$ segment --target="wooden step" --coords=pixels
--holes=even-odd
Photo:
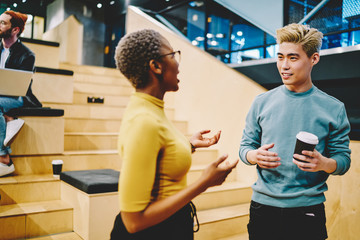
[[[51,117],[29,116],[20,117],[26,122],[15,138],[14,142],[12,144],[12,155],[28,155],[51,154],[58,154],[62,153],[64,149],[63,145],[64,141],[64,117]]]
[[[120,128],[121,124],[121,119],[100,119],[80,118],[65,118],[65,133],[76,132],[118,132]],[[178,121],[174,120],[172,121],[176,128],[177,128],[184,134],[186,134],[188,130],[188,123],[185,121]]]
[[[4,177],[0,178],[0,193],[1,197],[0,201],[0,205],[7,205],[12,204],[33,202],[40,201],[47,201],[60,199],[60,180],[56,178],[51,174],[45,175],[24,175]]]
[[[118,136],[118,132],[73,132],[71,133],[65,133],[64,144],[64,151],[82,150],[86,150],[88,149],[92,150],[111,149],[117,149]]]
[[[129,86],[131,86],[130,82],[122,75],[120,74],[109,75],[95,74],[83,72],[75,71],[75,81],[78,82],[82,82],[93,83],[102,84],[124,86],[124,85]]]
[[[34,237],[52,234],[72,231],[73,225],[73,210],[71,206],[59,200],[53,201],[43,201],[28,203],[12,204],[10,205],[0,206],[0,239],[21,239]]]
[[[126,106],[121,107],[117,106],[98,105],[92,104],[58,104],[52,103],[54,104],[44,104],[44,107],[49,107],[53,108],[64,109],[64,118],[80,118],[85,119],[83,118],[100,119],[116,119],[120,120],[122,117]],[[170,108],[165,108],[165,113],[170,120],[174,120],[175,113],[174,109]]]
[[[232,235],[245,233],[247,230],[247,225],[249,217],[249,204],[241,204],[237,205],[231,206],[207,210],[198,211],[197,213],[200,225],[200,228],[199,232],[195,233],[195,240],[213,240],[226,237],[232,236]]]
[[[118,154],[118,151],[115,149],[108,149],[106,150],[89,150],[71,151],[66,151],[65,150],[64,155],[74,155],[72,156],[81,155],[94,155],[101,156],[105,154]]]
[[[77,73],[84,73],[92,75],[111,76],[120,78],[125,79],[125,77],[121,74],[119,70],[114,68],[110,68],[94,66],[86,65],[78,65],[66,63],[61,62],[63,63],[60,63],[60,68],[67,69],[71,70]]]
[[[103,151],[80,151],[64,152],[64,154],[52,155],[26,156],[20,156],[12,158],[15,166],[15,175],[24,175],[47,174],[52,174],[52,160],[60,159],[64,162],[62,170],[65,171],[70,171],[92,169],[105,169],[107,168],[119,170],[121,166],[121,161],[119,156],[116,150],[112,150],[111,152],[102,150]]]
[[[203,163],[201,162],[209,162],[205,164],[207,164],[211,163],[211,162],[216,160],[217,153],[217,149],[204,149],[197,151],[196,156],[194,153],[193,158],[193,163],[191,164],[197,165],[202,165],[197,162]],[[105,149],[103,150],[88,150],[70,151],[66,151],[65,150],[64,155],[93,155],[93,154],[97,155],[108,154],[118,154],[118,153],[117,149]]]
[[[66,232],[68,233],[51,234],[51,235],[39,237],[31,238],[31,240],[83,240],[77,233],[73,232]]]
[[[228,180],[220,186],[211,187],[205,192],[196,197],[193,201],[196,206],[197,210],[211,209],[229,206],[233,205],[240,204],[250,203],[251,200],[252,190],[250,186],[236,181],[230,182]]]
[[[100,105],[119,106],[126,106],[130,100],[130,96],[124,95],[117,95],[101,94],[97,94],[85,93],[75,92],[73,96],[73,103],[76,104],[85,104]],[[102,98],[104,99],[104,103],[88,103],[88,97]]]
[[[53,46],[41,44],[32,43],[28,42],[24,42],[25,45],[31,50],[35,53],[35,66],[38,66],[50,68],[59,68],[59,61],[60,51],[59,46]]]
[[[74,132],[118,132],[120,128],[121,120],[119,119],[99,119],[79,118],[65,118],[65,133]]]
[[[192,165],[206,165],[211,163],[217,159],[218,157],[218,151],[217,149],[203,148],[198,148],[200,149],[196,149],[196,150],[192,155]]]
[[[33,77],[32,90],[34,94],[42,103],[46,102],[61,103],[73,103],[73,75],[52,74],[50,73],[36,72]]]
[[[217,240],[248,240],[249,238],[248,233],[241,233],[243,234],[238,234],[230,236],[231,237],[220,238]]]
[[[187,176],[187,183],[190,184],[194,182],[200,178],[203,172],[209,165],[209,164],[200,165],[196,165],[192,164],[192,165],[189,172]],[[231,182],[236,180],[236,175],[237,175],[235,170],[233,170],[227,177],[226,182]]]
[[[62,109],[64,109],[64,116],[67,118],[82,118],[103,119],[120,119],[122,118],[125,107],[111,106],[99,105],[77,104],[46,104],[47,107]]]
[[[109,85],[93,83],[79,82],[74,82],[74,92],[82,93],[95,94],[105,94],[114,95],[129,96],[135,91],[133,87],[132,86],[128,86],[122,85],[121,86],[115,85]]]

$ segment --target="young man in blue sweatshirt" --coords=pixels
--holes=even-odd
[[[250,209],[250,220],[248,225],[249,239],[254,240],[264,239],[268,240],[311,239],[321,240],[327,238],[326,221],[324,206],[325,197],[324,193],[327,189],[326,181],[329,175],[342,175],[350,168],[350,154],[348,133],[350,128],[343,103],[320,90],[312,84],[311,75],[312,68],[320,61],[319,51],[321,47],[323,34],[317,30],[304,25],[296,24],[291,24],[277,30],[277,40],[279,47],[277,62],[277,68],[284,84],[256,97],[247,116],[239,153],[241,160],[248,165],[257,165],[257,172],[258,178],[253,187],[253,194]],[[294,154],[296,135],[300,130],[315,134],[320,140],[314,151],[303,151],[302,155]]]

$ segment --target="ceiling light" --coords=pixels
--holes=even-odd
[[[13,7],[17,8],[15,7],[17,7],[17,3],[13,3]]]
[[[204,41],[204,37],[199,36],[194,39],[197,41]]]
[[[212,41],[211,41],[209,45],[213,46],[217,46],[218,44],[218,42],[214,40]]]
[[[110,5],[114,5],[115,3],[115,1],[110,1]]]
[[[102,8],[102,4],[100,3],[98,3],[97,6],[97,8],[100,8],[98,9]]]
[[[192,41],[192,45],[196,45],[195,46],[199,44],[198,41],[194,40]]]
[[[216,38],[224,38],[225,36],[225,34],[219,33],[217,33],[216,36]]]
[[[25,3],[26,1],[27,0],[22,0],[22,3]]]
[[[200,7],[204,5],[203,1],[193,1],[188,4],[192,7]]]

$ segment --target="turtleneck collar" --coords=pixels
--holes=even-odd
[[[139,92],[134,92],[133,96],[140,98],[152,103],[153,104],[161,108],[164,108],[164,101],[148,94]]]

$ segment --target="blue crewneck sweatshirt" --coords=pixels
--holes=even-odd
[[[350,159],[349,138],[350,126],[346,114],[344,104],[335,98],[328,95],[314,86],[310,90],[300,93],[291,92],[283,85],[256,97],[247,116],[239,153],[241,160],[246,164],[250,165],[246,158],[247,151],[256,149],[265,144],[275,143],[275,145],[270,151],[277,152],[281,160],[281,165],[273,169],[263,169],[257,166],[258,179],[252,187],[253,191],[252,200],[267,205],[279,207],[298,207],[315,205],[325,201],[324,193],[327,189],[326,181],[329,174],[323,171],[315,172],[306,172],[301,170],[292,162],[294,149],[296,141],[296,134],[300,131],[305,131],[315,134],[319,139],[319,143],[316,148],[323,156],[337,160],[337,168],[333,175],[343,175],[350,168]]]

